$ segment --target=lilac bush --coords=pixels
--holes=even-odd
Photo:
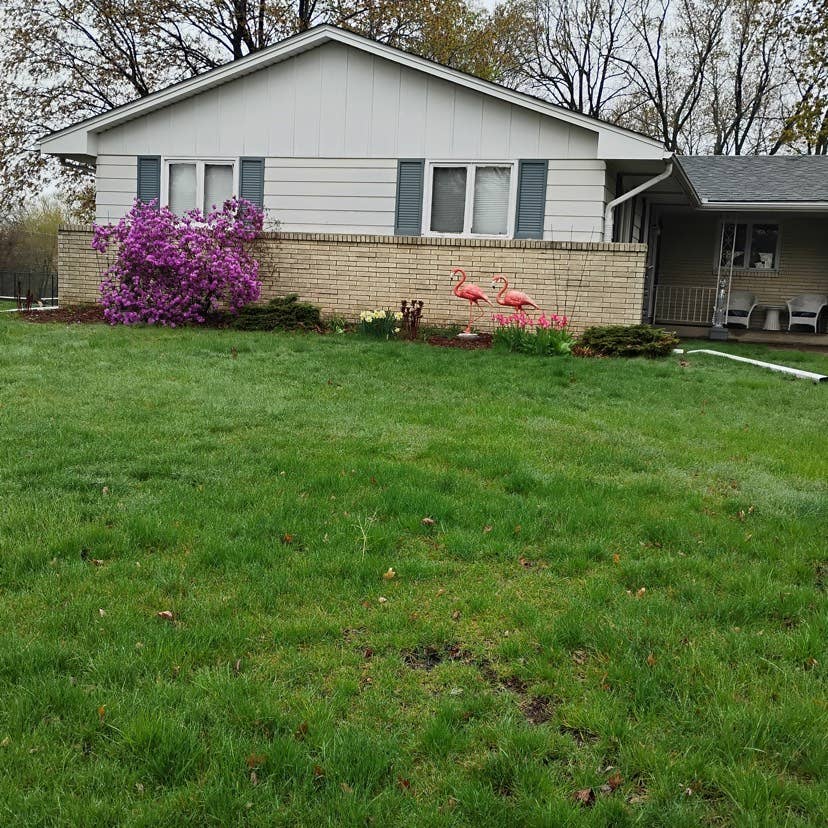
[[[114,260],[104,273],[100,299],[106,319],[112,324],[158,324],[172,327],[190,323],[203,323],[210,312],[222,308],[234,313],[260,296],[259,264],[251,255],[251,244],[263,229],[263,211],[246,201],[233,198],[205,216],[197,209],[179,217],[166,208],[136,201],[129,214],[117,223],[94,227],[92,247],[100,253],[114,252]]]

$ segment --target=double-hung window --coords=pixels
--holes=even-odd
[[[763,222],[725,222],[721,225],[720,246],[720,263],[722,267],[731,267],[731,262],[734,269],[779,270],[780,230],[778,223]]]
[[[426,235],[473,236],[490,237],[509,237],[513,231],[515,191],[514,165],[510,163],[487,163],[465,164],[448,162],[428,164],[428,168],[423,219],[423,230]]]
[[[178,159],[168,159],[163,166],[165,175],[162,181],[162,203],[167,204],[173,213],[180,215],[197,208],[207,214],[215,207],[220,208],[226,200],[232,198],[237,189],[237,176],[236,163],[230,160]]]

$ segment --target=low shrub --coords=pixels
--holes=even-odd
[[[647,325],[589,327],[578,340],[572,352],[580,356],[635,357],[642,356],[650,358],[665,357],[681,343],[674,333]]]
[[[402,319],[402,313],[383,309],[360,312],[360,332],[368,336],[388,340],[400,332],[399,326]]]
[[[319,308],[309,303],[299,301],[297,294],[291,294],[284,297],[277,297],[262,305],[249,305],[241,309],[236,316],[231,319],[230,325],[239,330],[260,331],[308,329],[314,330],[321,327],[321,317]]]
[[[535,321],[522,311],[511,315],[494,314],[495,330],[493,336],[493,345],[510,351],[545,356],[564,355],[570,352],[574,338],[569,330],[567,317],[553,314],[550,318],[543,314]]]

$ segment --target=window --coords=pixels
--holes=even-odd
[[[472,164],[462,165],[445,163],[431,165],[426,194],[426,203],[424,213],[424,233],[431,234],[496,236],[509,236],[512,230],[514,210],[513,164]]]
[[[166,203],[173,212],[180,215],[197,207],[205,213],[209,212],[215,207],[220,207],[227,199],[231,198],[236,190],[236,165],[233,161],[180,159],[182,160],[168,160],[165,165],[166,180],[162,182],[162,192],[166,197]]]
[[[777,270],[779,265],[780,232],[778,223],[742,222],[726,222],[721,225],[720,246],[720,265],[729,268],[732,262],[734,269]]]

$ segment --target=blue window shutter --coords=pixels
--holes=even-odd
[[[515,225],[515,239],[543,239],[548,166],[548,160],[520,160],[519,165],[518,184]]]
[[[264,170],[265,162],[263,158],[255,158],[245,157],[240,159],[239,193],[239,197],[246,200],[260,208],[264,209]]]
[[[160,192],[161,160],[160,156],[137,156],[137,184],[136,195],[138,200],[146,204],[154,200],[157,207],[160,203]]]
[[[422,231],[424,160],[420,159],[407,159],[398,161],[395,217],[395,235],[412,236],[420,236]]]

